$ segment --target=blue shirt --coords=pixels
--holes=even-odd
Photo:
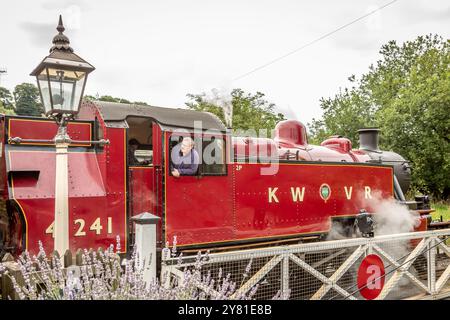
[[[177,169],[181,175],[195,175],[198,169],[199,161],[199,157],[198,153],[195,149],[191,149],[191,150],[188,154],[184,156],[181,152],[181,144],[177,144],[176,146],[172,148],[171,155],[171,165],[172,169],[170,170]]]

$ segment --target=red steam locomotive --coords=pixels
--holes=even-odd
[[[285,241],[297,241],[308,238],[320,238],[328,234],[334,222],[351,223],[361,208],[371,212],[374,203],[380,199],[395,198],[405,203],[404,194],[409,186],[410,169],[407,161],[396,153],[378,150],[378,131],[374,129],[360,130],[360,149],[354,150],[349,139],[336,136],[326,140],[320,146],[308,145],[305,125],[295,120],[282,121],[276,126],[274,139],[243,137],[232,137],[230,131],[212,114],[188,110],[92,101],[84,101],[76,118],[68,123],[68,133],[74,141],[111,140],[109,145],[71,143],[69,150],[69,217],[70,249],[93,248],[114,244],[119,235],[123,253],[129,250],[132,240],[133,227],[129,218],[143,212],[151,212],[161,218],[157,231],[159,247],[177,236],[177,246],[185,250],[209,247],[214,248],[257,245]],[[55,191],[55,145],[37,142],[13,143],[12,138],[39,140],[53,139],[58,128],[53,120],[1,115],[0,120],[0,185],[2,194],[0,208],[0,251],[18,254],[26,249],[36,251],[39,239],[49,251],[53,249],[53,232]],[[196,175],[175,177],[171,174],[170,151],[186,135],[196,140],[195,148],[201,156]],[[430,212],[417,201],[407,203],[424,215]],[[213,155],[214,161],[204,161],[204,154]],[[129,146],[130,141],[138,142],[137,149]],[[425,229],[427,224],[424,218],[419,229]]]

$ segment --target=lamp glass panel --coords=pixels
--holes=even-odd
[[[53,105],[53,109],[58,110],[72,112],[77,112],[81,96],[81,92],[86,78],[86,73],[81,71],[75,71],[52,68],[48,68],[48,72],[50,81],[52,98]]]
[[[52,108],[50,96],[51,96],[46,69],[44,69],[37,77],[37,79],[41,93],[42,98],[44,107],[46,113],[50,111]]]
[[[79,107],[79,104],[82,98],[83,91],[85,82],[86,82],[87,76],[88,75],[84,72],[82,72],[82,76],[80,72],[76,72],[78,73],[80,78],[79,79],[76,83],[75,87],[74,96],[74,103],[76,103],[75,109],[76,111]]]

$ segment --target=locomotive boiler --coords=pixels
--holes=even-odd
[[[234,137],[217,117],[209,113],[189,110],[96,101],[84,101],[78,114],[68,125],[68,133],[74,141],[69,148],[69,237],[71,249],[104,247],[116,243],[118,236],[123,253],[129,251],[133,241],[133,227],[130,218],[143,212],[151,212],[161,218],[157,228],[158,247],[162,247],[176,236],[177,246],[183,250],[241,247],[324,238],[330,231],[334,223],[352,223],[361,208],[371,212],[377,201],[394,198],[425,216],[431,211],[419,201],[406,201],[404,194],[408,191],[410,180],[410,168],[407,161],[396,153],[378,150],[378,129],[360,129],[360,149],[353,149],[351,141],[345,137],[333,136],[316,146],[308,143],[306,128],[300,121],[286,120],[277,124],[273,138],[257,138],[249,136]],[[2,197],[0,205],[0,248],[2,253],[10,252],[16,255],[25,250],[36,251],[39,239],[49,251],[53,248],[53,235],[55,192],[55,148],[52,144],[38,142],[53,139],[58,126],[50,119],[1,115],[0,120],[1,147],[0,170],[0,182]],[[176,177],[171,174],[171,150],[187,135],[195,141],[195,149],[201,156],[197,172],[193,175]],[[82,143],[100,139],[109,139],[110,145]],[[425,217],[418,228],[426,230],[427,224]],[[215,161],[205,161],[208,153]]]

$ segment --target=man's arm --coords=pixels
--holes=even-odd
[[[177,169],[180,173],[182,175],[193,175],[197,172],[198,166],[198,164],[190,164],[188,168],[181,168]]]
[[[189,167],[184,168],[180,168],[176,169],[180,172],[181,175],[193,175],[197,172],[199,164],[199,156],[196,150],[195,149],[190,152],[193,152],[193,160],[191,164],[189,164]]]

